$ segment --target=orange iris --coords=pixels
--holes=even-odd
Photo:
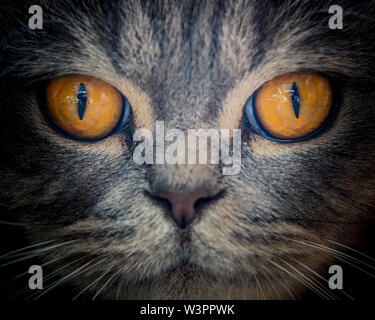
[[[120,92],[110,85],[98,79],[92,77],[79,75],[73,75],[69,76],[65,76],[52,80],[48,85],[46,93],[46,102],[48,112],[52,119],[57,125],[68,133],[74,136],[87,139],[95,139],[104,137],[111,133],[116,127],[120,120],[123,110],[123,99]]]
[[[279,76],[266,83],[257,91],[254,103],[254,108],[259,122],[264,129],[272,136],[279,139],[295,139],[307,136],[311,134],[322,126],[329,114],[332,106],[333,100],[332,88],[328,79],[315,73],[307,72],[301,72],[297,73],[291,73]]]

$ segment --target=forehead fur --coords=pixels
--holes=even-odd
[[[369,6],[366,1],[354,4],[350,1],[336,1],[344,10],[344,30],[330,30],[328,24],[330,4],[325,1],[198,1],[99,1],[70,1],[46,0],[39,3],[44,10],[44,30],[30,31],[22,22],[28,19],[29,1],[22,1],[18,7],[9,9],[17,19],[8,20],[4,29],[5,45],[2,49],[12,53],[2,57],[4,65],[9,66],[4,72],[16,71],[20,75],[30,78],[53,77],[69,73],[88,73],[107,79],[113,77],[113,72],[135,83],[152,95],[164,90],[164,96],[172,95],[179,91],[190,92],[195,91],[197,97],[203,92],[220,91],[233,87],[234,82],[251,71],[268,68],[280,72],[289,69],[309,68],[316,71],[370,79],[374,71],[373,65],[368,63],[368,58],[374,59],[374,33],[368,28],[373,28],[366,19],[374,14],[373,6]],[[259,83],[272,75],[268,72],[260,78]],[[216,88],[211,87],[214,78]],[[158,99],[162,102],[163,98],[159,94]],[[4,13],[7,7],[4,3]]]

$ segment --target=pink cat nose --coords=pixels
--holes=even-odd
[[[156,196],[169,202],[171,206],[171,215],[174,220],[181,229],[185,229],[195,218],[197,213],[196,207],[199,200],[206,202],[216,197],[211,197],[208,191],[204,190],[193,190],[195,191],[183,192],[179,192],[181,193],[170,191],[160,191]]]

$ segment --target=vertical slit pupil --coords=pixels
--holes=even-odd
[[[87,102],[87,91],[85,86],[82,82],[79,87],[77,92],[78,106],[78,115],[80,120],[82,120],[83,119],[86,108]]]
[[[295,115],[297,119],[299,118],[300,106],[300,100],[298,88],[297,84],[294,82],[293,82],[291,90],[291,100]]]

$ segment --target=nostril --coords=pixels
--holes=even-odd
[[[208,190],[202,189],[190,191],[182,192],[177,192],[173,191],[165,190],[160,191],[152,196],[162,202],[167,202],[170,209],[171,216],[178,226],[179,228],[184,229],[196,218],[197,213],[197,209],[206,204],[218,198],[222,193],[222,191],[212,196]]]
[[[226,190],[222,190],[216,194],[212,196],[207,197],[203,197],[197,200],[194,205],[194,208],[197,210],[220,198],[224,195],[225,191]]]

